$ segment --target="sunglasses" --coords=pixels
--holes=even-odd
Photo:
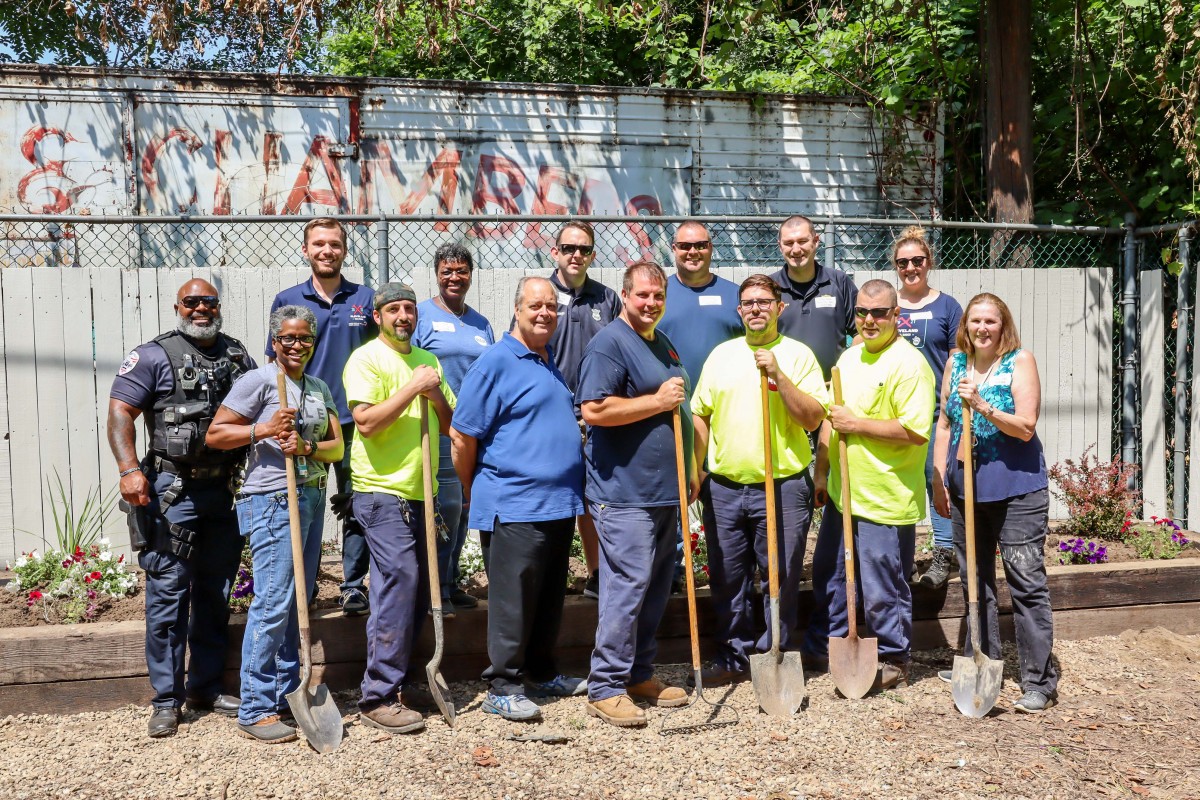
[[[885,319],[893,312],[893,307],[869,308],[856,306],[854,310],[856,317],[860,319],[865,319],[868,315],[877,321]]]
[[[710,241],[704,240],[706,241],[682,242],[675,242],[673,246],[677,249],[684,251],[696,250],[701,251],[707,250],[712,245]]]
[[[928,259],[927,256],[916,256],[909,258],[897,258],[894,262],[896,267],[900,269],[906,268],[910,263],[915,267],[919,268],[924,266]]]
[[[739,306],[745,310],[768,309],[776,302],[774,299],[748,299],[739,301]]]
[[[185,296],[180,300],[180,304],[186,308],[192,310],[196,309],[202,304],[211,309],[219,308],[220,302],[218,296]]]
[[[311,335],[303,335],[299,336],[293,335],[283,335],[275,337],[275,340],[285,347],[291,347],[299,344],[303,347],[308,348],[313,346],[315,342],[315,336]]]
[[[594,245],[559,244],[556,247],[560,253],[569,256],[578,253],[584,256],[591,255],[594,251]]]

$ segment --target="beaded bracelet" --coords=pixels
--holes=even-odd
[[[121,478],[125,477],[134,473],[142,471],[139,465],[138,467],[130,468],[120,472],[119,474]]]

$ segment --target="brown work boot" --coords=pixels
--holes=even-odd
[[[633,703],[628,694],[620,694],[612,697],[596,701],[589,700],[587,704],[587,713],[617,727],[637,727],[644,726],[647,722],[645,712]]]
[[[670,708],[685,705],[688,699],[686,692],[682,688],[669,686],[655,675],[645,681],[635,684],[627,685],[626,690],[633,699],[642,701],[654,706]]]
[[[405,707],[399,701],[388,704],[380,705],[368,711],[361,711],[360,716],[361,721],[366,725],[380,729],[392,734],[410,733],[422,730],[425,726],[424,720],[421,714]]]
[[[901,663],[883,662],[872,688],[877,691],[885,691],[895,688],[902,688],[908,685],[910,663]]]

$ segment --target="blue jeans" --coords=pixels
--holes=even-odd
[[[150,681],[155,693],[151,701],[154,708],[179,708],[187,697],[209,700],[220,694],[228,639],[229,597],[238,568],[242,545],[226,479],[184,481],[183,490],[166,512],[164,521],[195,532],[194,551],[187,559],[165,550],[146,549],[138,554],[138,561],[146,576],[146,657]],[[163,527],[164,519],[160,509],[160,497],[171,485],[175,476],[165,473],[146,475],[151,484],[150,507],[156,526]],[[185,689],[185,651],[190,652]]]
[[[877,641],[880,660],[896,663],[906,663],[911,660],[912,616],[912,598],[903,557],[906,547],[910,552],[915,540],[915,525],[887,525],[873,522],[856,516],[852,518],[857,570],[857,589],[858,607]],[[813,559],[813,608],[803,650],[809,655],[827,657],[829,638],[848,636],[845,559],[841,513],[830,501],[825,508]]]
[[[642,682],[653,676],[653,660],[657,650],[656,633],[669,598],[675,558],[675,544],[679,522],[679,506],[631,508],[589,503],[589,510],[596,524],[600,547],[598,620],[589,681],[589,700],[598,701],[624,693],[626,685]]]
[[[462,489],[451,459],[451,439],[443,435],[440,440],[437,505],[450,534],[447,540],[438,540],[437,547],[439,575],[443,605],[449,602],[451,590],[458,585],[459,572],[458,567],[459,561],[468,530],[468,512],[464,507]]]
[[[928,449],[925,473],[929,516],[934,536],[934,547],[950,549],[954,547],[953,527],[950,519],[942,516],[938,513],[934,505],[934,493],[932,487],[932,483],[934,479],[934,448],[931,440]],[[935,416],[934,423],[935,431],[938,420]]]
[[[242,648],[240,678],[242,696],[237,719],[241,724],[249,725],[287,708],[286,695],[296,689],[299,683],[298,626],[287,492],[248,494],[235,502],[242,535],[249,538],[252,557],[254,593],[248,613]],[[307,593],[304,597],[311,597],[320,556],[323,525],[324,490],[313,486],[301,486],[298,491],[298,505]]]

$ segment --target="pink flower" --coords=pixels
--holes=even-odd
[[[69,559],[61,562],[61,566],[65,569],[70,568],[73,563],[73,561]]]

